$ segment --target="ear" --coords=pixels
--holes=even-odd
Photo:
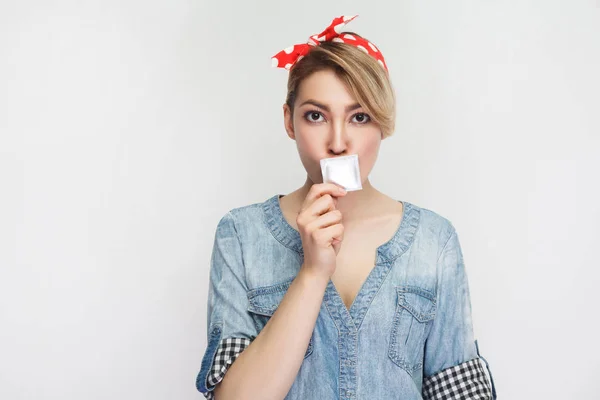
[[[291,139],[295,140],[295,134],[294,130],[292,114],[290,109],[286,102],[283,106],[284,116],[284,126],[286,131],[288,135]]]

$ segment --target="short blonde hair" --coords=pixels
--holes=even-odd
[[[393,88],[387,72],[374,58],[353,45],[339,42],[327,41],[311,48],[309,52],[290,69],[288,80],[286,102],[293,115],[293,111],[298,89],[301,82],[315,72],[328,69],[333,70],[336,74],[346,85],[359,103],[380,127],[383,139],[392,135],[395,127],[395,97]],[[356,36],[360,36],[352,32],[344,32]]]

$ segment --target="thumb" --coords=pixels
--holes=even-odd
[[[342,241],[336,238],[334,238],[332,242],[332,246],[334,250],[336,255],[338,254],[342,244]]]

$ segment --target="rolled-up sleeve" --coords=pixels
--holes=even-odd
[[[436,315],[425,343],[422,396],[425,400],[438,399],[496,399],[496,394],[488,364],[479,354],[478,345],[474,339],[471,304],[468,280],[459,239],[453,226],[451,232],[438,258],[438,270],[439,278]],[[490,378],[486,375],[485,368],[489,369]]]
[[[251,341],[258,335],[257,329],[251,316],[247,310],[248,306],[247,287],[245,279],[242,249],[237,233],[233,214],[229,211],[219,222],[216,231],[210,263],[207,312],[207,345],[202,360],[200,370],[196,380],[196,387],[208,399],[214,399],[213,389],[224,377],[227,370],[243,350],[250,345]]]

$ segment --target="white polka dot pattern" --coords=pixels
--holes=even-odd
[[[358,15],[352,16],[344,16],[336,17],[326,29],[319,34],[310,36],[307,42],[290,46],[279,52],[272,57],[272,66],[289,70],[309,52],[311,48],[319,45],[323,42],[329,41],[337,43],[343,43],[352,45],[364,52],[375,58],[384,69],[388,71],[383,55],[375,45],[358,35],[342,34],[343,30],[348,23],[355,19]]]

